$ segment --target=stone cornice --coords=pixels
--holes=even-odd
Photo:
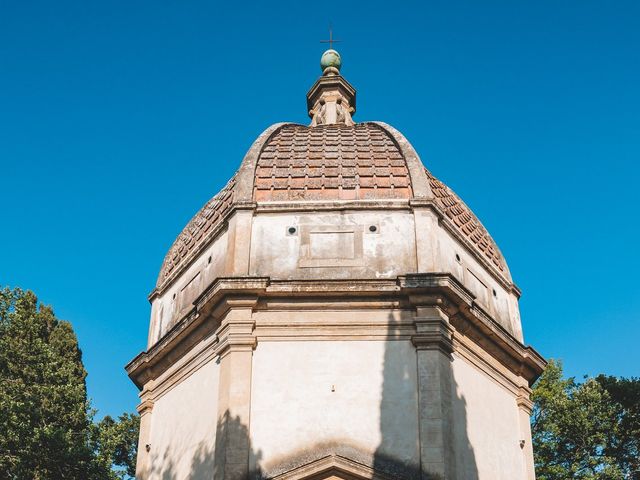
[[[531,347],[524,345],[516,339],[496,321],[479,305],[475,302],[473,294],[469,291],[451,275],[447,274],[434,275],[430,274],[414,274],[400,277],[399,282],[402,287],[412,289],[414,302],[437,305],[450,316],[450,323],[455,329],[457,334],[465,335],[477,342],[488,352],[497,357],[513,372],[524,377],[531,383],[541,374],[547,362]],[[441,297],[431,293],[439,290],[445,295]],[[424,292],[425,298],[418,297],[418,292]]]
[[[318,201],[308,200],[303,202],[299,201],[294,202],[284,201],[277,201],[261,202],[257,203],[256,213],[293,212],[307,212],[330,211],[365,210],[410,210],[409,200],[395,199],[381,199],[373,201],[371,200],[325,201]]]
[[[451,274],[413,274],[387,280],[374,279],[321,281],[273,280],[263,277],[247,277],[219,278],[195,300],[193,308],[156,344],[133,359],[125,369],[140,389],[149,380],[156,378],[203,338],[217,334],[221,340],[215,348],[218,353],[224,353],[230,348],[253,349],[256,343],[256,331],[282,338],[283,327],[275,325],[262,327],[255,324],[250,312],[256,308],[269,310],[269,302],[295,302],[295,309],[321,310],[329,302],[339,308],[388,309],[419,309],[426,306],[436,307],[449,317],[449,325],[425,320],[418,313],[413,326],[405,321],[399,323],[399,334],[404,337],[415,327],[414,333],[409,336],[418,348],[432,348],[426,345],[434,345],[446,352],[452,350],[457,336],[462,335],[476,343],[513,373],[522,376],[532,383],[543,370],[545,361],[535,350],[520,343],[475,303],[474,296]],[[381,324],[358,325],[361,336],[370,332],[372,336],[389,336]],[[312,324],[306,335],[316,335],[325,327],[339,331],[340,325]],[[287,331],[286,339],[310,338],[294,328]],[[241,312],[240,317],[228,320],[232,327],[224,325],[231,310]],[[342,336],[349,338],[354,327],[346,324]],[[453,326],[453,335],[449,330]]]
[[[214,334],[220,323],[215,321],[205,321],[215,305],[218,318],[225,314],[231,307],[234,294],[242,298],[253,295],[266,287],[268,279],[255,277],[238,277],[234,278],[219,278],[196,299],[192,308],[155,344],[148,351],[140,353],[124,368],[137,386],[141,388],[150,379],[155,378],[203,338]]]

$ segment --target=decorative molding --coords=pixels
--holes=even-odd
[[[441,311],[439,307],[429,307],[431,308],[418,307],[415,319],[416,333],[411,340],[417,350],[438,350],[449,356],[454,352],[453,335],[454,330],[450,325],[445,314]]]
[[[520,389],[520,393],[516,399],[517,405],[520,409],[524,411],[530,416],[533,410],[534,402],[530,398],[531,392],[531,388],[521,387]]]
[[[334,212],[338,211],[361,210],[410,210],[410,202],[405,199],[380,199],[375,201],[369,200],[346,200],[336,201],[314,200],[305,200],[304,202],[280,201],[259,202],[256,207],[256,213],[302,212],[311,212],[316,213],[320,211],[330,211]]]
[[[179,360],[165,370],[160,372],[153,382],[149,382],[145,387],[146,390],[148,384],[152,384],[148,391],[151,398],[155,401],[159,399],[172,388],[192,375],[217,357],[216,349],[217,343],[217,338],[215,335],[209,338],[203,346],[196,351],[192,350],[186,356],[186,361]]]
[[[520,343],[474,301],[473,295],[451,274],[433,274],[400,275],[396,280],[361,280],[299,281],[295,280],[277,281],[262,277],[219,278],[196,299],[192,310],[172,328],[170,332],[146,352],[140,354],[127,365],[126,370],[139,388],[150,380],[158,378],[204,338],[218,335],[219,341],[213,352],[224,355],[229,349],[253,350],[259,341],[396,339],[411,340],[418,349],[436,348],[449,353],[468,342],[479,347],[474,350],[475,357],[487,355],[495,360],[474,363],[489,371],[488,365],[497,363],[505,370],[499,371],[493,367],[493,376],[505,376],[507,383],[514,383],[511,375],[522,376],[531,384],[543,370],[546,361],[534,350]],[[390,333],[388,320],[343,321],[339,319],[283,323],[267,319],[261,313],[279,309],[301,311],[378,310],[404,312],[407,318],[394,325],[394,331]],[[435,308],[448,317],[448,321],[421,320],[420,308]],[[416,318],[409,321],[409,312],[416,311]],[[473,358],[469,348],[466,357]]]
[[[147,400],[142,401],[136,408],[138,412],[141,417],[145,415],[150,414],[152,411],[154,406],[154,402],[151,400],[147,399]]]
[[[300,226],[300,253],[298,261],[298,268],[338,267],[355,266],[365,266],[365,261],[363,255],[363,233],[364,227],[361,225],[339,226],[305,224]],[[334,245],[330,249],[331,256],[327,256],[326,251],[317,251],[318,244],[325,247],[330,240],[317,241],[321,236],[332,236],[345,248],[338,248],[338,245]],[[347,248],[350,244],[351,249]]]
[[[524,380],[505,367],[492,356],[477,347],[473,342],[456,332],[453,339],[454,347],[454,357],[466,362],[470,366],[483,374],[494,383],[507,391],[516,398]]]
[[[218,331],[218,335],[219,341],[214,352],[222,358],[228,354],[233,352],[252,351],[257,347],[257,340],[253,332],[255,322],[251,320],[245,321],[236,321],[224,322]]]
[[[350,126],[354,124],[352,117],[356,110],[356,90],[347,80],[337,72],[325,72],[313,85],[307,93],[307,110],[312,121],[311,126],[327,124],[334,124],[338,123]],[[332,105],[335,110],[331,116],[326,112],[327,104]]]
[[[391,480],[391,478],[376,471],[370,467],[345,457],[338,455],[329,455],[272,477],[271,480],[318,480],[331,478],[333,476],[347,480]]]

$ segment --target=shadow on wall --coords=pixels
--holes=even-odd
[[[411,347],[414,355],[407,355],[405,350],[396,347],[402,336],[401,321],[392,314],[388,314],[388,331],[383,364],[383,378],[380,408],[380,425],[381,441],[374,455],[373,467],[376,472],[393,478],[431,480],[450,479],[478,480],[479,476],[474,452],[467,434],[466,400],[458,392],[451,360],[440,350],[418,351]],[[407,410],[398,396],[399,393],[407,398],[411,397],[420,418],[411,419],[415,426],[415,438],[421,440],[423,454],[420,450],[419,440],[411,452],[407,451],[404,457],[398,456],[398,443],[403,444],[401,437],[409,432],[399,431],[398,425],[406,425],[406,418],[413,409]],[[439,443],[454,456],[452,463],[453,469],[446,476],[430,469],[428,465],[422,466],[420,458],[430,454],[442,458]],[[444,401],[442,410],[436,407],[448,392],[451,403]],[[423,398],[419,399],[420,381],[426,381],[427,385],[422,390]],[[426,426],[420,434],[421,424]],[[442,418],[447,416],[452,422],[447,421]],[[439,365],[440,371],[434,371]]]
[[[383,374],[379,417],[381,440],[373,456],[366,461],[381,478],[412,480],[479,480],[475,455],[467,434],[466,400],[458,393],[451,360],[439,350],[418,351],[412,346],[406,348],[407,318],[404,331],[400,319],[390,313],[382,368]],[[167,451],[152,456],[152,470],[143,478],[155,480],[236,480],[268,478],[273,474],[260,469],[261,453],[252,448],[248,427],[227,412],[218,421],[215,440],[217,455],[209,442],[196,447],[189,467],[175,458],[175,452]],[[444,476],[420,465],[420,446],[418,442],[421,423],[428,426],[422,430],[422,448],[427,456],[442,457],[441,447],[455,456],[450,463],[455,470]],[[416,369],[427,383],[420,400],[416,389]],[[346,445],[330,445],[332,452],[327,451],[323,453],[341,453]],[[440,401],[449,394],[450,403]],[[258,466],[249,472],[249,464]],[[415,418],[416,410],[422,419]]]
[[[145,472],[143,478],[157,480],[174,480],[190,478],[199,479],[212,478],[211,473],[213,469],[214,457],[212,449],[201,443],[194,452],[190,468],[188,472],[184,472],[182,468],[175,463],[173,453],[168,449],[161,454],[151,454],[151,467],[149,471]]]
[[[249,478],[257,478],[261,477],[260,461],[262,456],[260,451],[256,452],[252,447],[248,427],[242,423],[240,416],[232,417],[228,411],[218,420],[216,431],[216,450],[215,465],[212,470],[208,470],[208,476],[196,476],[197,472],[192,469],[194,476],[189,478],[197,479],[212,478],[216,480],[228,479],[233,480],[243,480]],[[255,465],[253,472],[249,471],[250,465]],[[213,469],[213,476],[210,474]]]
[[[239,417],[232,418],[227,411],[218,421],[216,431],[216,444],[221,452],[225,452],[225,446],[235,444],[238,448],[226,450],[226,455],[216,457],[214,450],[211,446],[201,442],[192,455],[190,467],[186,468],[177,464],[171,451],[167,450],[161,454],[152,455],[151,462],[151,470],[144,475],[144,479],[157,480],[212,480],[231,479],[236,480],[261,477],[260,467],[248,474],[248,465],[247,458],[252,459],[251,465],[259,465],[261,457],[260,452],[255,452],[251,447],[248,430],[246,426],[242,424]],[[239,446],[237,442],[245,445],[245,447]]]

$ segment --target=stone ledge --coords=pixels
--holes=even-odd
[[[457,335],[463,335],[474,341],[486,352],[500,361],[508,370],[532,383],[543,370],[546,362],[535,350],[520,343],[475,303],[473,295],[450,274],[410,274],[391,280],[372,279],[320,281],[274,280],[264,277],[247,277],[219,278],[196,299],[192,308],[162,339],[147,351],[138,355],[124,368],[139,388],[165,371],[202,339],[216,334],[226,313],[235,308],[245,309],[251,314],[254,309],[269,310],[268,303],[269,299],[293,299],[296,303],[294,309],[303,310],[326,309],[327,301],[337,305],[349,303],[349,309],[414,309],[424,306],[438,306],[448,317],[453,331],[453,346]],[[273,334],[281,339],[310,339],[309,334],[317,339],[323,330],[335,332],[343,326],[340,322],[328,324],[315,322],[312,331],[298,331],[282,336],[283,327],[267,326],[266,335],[270,327]],[[448,350],[452,348],[442,343],[442,335],[436,340],[417,331],[409,336],[411,325],[404,329],[404,338],[415,336],[415,342],[423,346],[430,342]],[[385,335],[376,324],[363,324],[354,339],[365,339],[368,333],[377,338]],[[243,344],[248,348],[255,348],[256,332],[243,332]],[[340,336],[344,339],[351,339],[353,325],[345,324]],[[413,321],[414,325],[421,322],[419,317]],[[311,300],[307,305],[299,299]],[[255,325],[259,332],[262,326]]]

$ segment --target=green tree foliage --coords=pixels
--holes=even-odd
[[[532,419],[532,430],[537,478],[541,480],[619,480],[640,479],[637,456],[638,448],[638,406],[640,402],[640,379],[627,380],[601,376],[594,379],[587,378],[583,383],[576,382],[574,378],[564,379],[560,362],[551,361],[535,386],[532,397],[534,404]]]
[[[94,425],[94,451],[96,452],[95,461],[98,468],[101,472],[100,478],[111,479],[115,480],[135,476],[135,470],[139,429],[139,415],[125,413],[116,420],[109,416],[104,417],[100,422]]]
[[[32,292],[5,288],[0,290],[0,480],[90,479],[95,480],[122,478],[135,467],[135,446],[137,439],[137,416],[123,415],[117,422],[107,417],[97,424],[93,425],[86,390],[86,374],[76,336],[70,324],[56,319],[51,308],[40,304]],[[120,473],[111,469],[112,465],[121,466]]]
[[[629,479],[640,480],[640,379],[626,379],[600,375],[595,379],[608,394],[610,398],[614,403],[615,415],[617,426],[616,435],[611,437],[611,440],[606,449],[607,455],[615,458]]]
[[[0,373],[2,380],[0,389],[0,471],[5,478],[20,478],[49,479],[54,478],[87,479],[91,470],[91,452],[88,445],[90,423],[88,419],[85,380],[86,376],[76,338],[70,325],[57,320],[50,308],[39,305],[34,293],[4,289],[0,294]]]

